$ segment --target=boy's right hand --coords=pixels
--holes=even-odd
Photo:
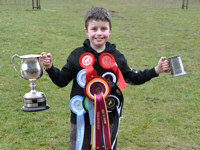
[[[43,64],[46,70],[50,69],[52,66],[52,57],[51,53],[46,53],[48,54],[43,54],[42,58],[43,56]]]
[[[159,74],[164,72],[168,70],[169,68],[169,63],[167,59],[165,58],[167,57],[161,57],[158,63],[158,64],[155,68],[156,73]]]

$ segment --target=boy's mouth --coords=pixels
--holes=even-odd
[[[101,37],[96,37],[98,38],[94,38],[98,41],[99,40],[103,40],[105,38]]]

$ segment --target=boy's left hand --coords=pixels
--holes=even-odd
[[[168,70],[169,70],[169,63],[167,59],[165,58],[167,57],[161,57],[159,61],[157,66],[155,68],[156,73],[159,74],[164,72]]]

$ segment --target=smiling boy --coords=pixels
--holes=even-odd
[[[92,20],[88,22],[90,23],[89,24],[85,29],[86,34],[89,38],[90,42],[90,46],[99,53],[103,52],[103,51],[105,48],[105,44],[108,40],[110,35],[111,29],[109,23],[109,22],[98,20]]]
[[[52,61],[52,57],[50,53],[43,55],[44,59],[43,63],[49,76],[54,83],[60,87],[67,86],[69,82],[73,80],[73,83],[71,91],[70,98],[72,98],[77,95],[85,97],[84,89],[77,81],[77,76],[83,68],[80,63],[80,59],[84,54],[88,53],[94,56],[94,62],[93,67],[96,72],[98,76],[102,76],[103,73],[111,71],[102,67],[99,62],[99,58],[101,54],[108,53],[114,57],[115,63],[121,72],[125,81],[130,84],[135,85],[142,84],[157,76],[166,70],[168,70],[169,66],[167,61],[161,61],[166,57],[161,57],[159,61],[157,66],[150,69],[146,69],[143,71],[136,71],[132,69],[128,66],[127,62],[123,54],[118,51],[115,44],[108,42],[111,31],[112,31],[111,18],[110,14],[108,10],[102,7],[93,7],[85,12],[85,32],[88,37],[89,38],[84,41],[83,46],[79,47],[72,51],[67,60],[67,62],[61,70],[53,66]],[[84,134],[84,138],[83,142],[81,146],[82,150],[91,150],[91,126],[89,122],[89,114],[85,112],[84,116],[85,124]],[[71,112],[71,125],[70,142],[69,149],[73,150],[77,149],[76,145],[77,141],[77,136],[76,138],[77,130],[77,117],[75,113]],[[109,113],[110,129],[111,135],[117,132],[115,126],[115,114]],[[113,150],[117,149],[117,139],[111,139],[112,148]],[[100,149],[105,149],[104,147]]]

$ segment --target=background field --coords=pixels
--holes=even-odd
[[[111,43],[116,43],[118,48],[126,57],[130,66],[137,70],[141,70],[155,66],[161,56],[171,57],[180,53],[187,75],[175,78],[170,78],[170,74],[165,73],[145,84],[138,86],[128,86],[123,92],[125,99],[122,118],[119,131],[118,146],[118,150],[195,150],[200,149],[200,67],[200,1],[189,1],[189,10],[181,9],[182,0],[142,0],[101,0],[41,0],[41,10],[32,10],[31,1],[23,0],[0,0],[0,112],[0,149],[5,150],[41,150],[50,149],[61,150],[68,149],[70,128],[70,118],[69,97],[71,86],[71,82],[66,88],[59,88],[52,83],[48,77],[47,73],[37,81],[37,90],[44,92],[47,98],[47,103],[52,107],[44,112],[26,113],[20,110],[23,105],[23,95],[30,91],[29,82],[20,78],[14,70],[11,64],[11,59],[12,55],[39,54],[44,51],[53,53],[53,64],[60,68],[65,64],[67,57],[72,50],[78,46],[81,46],[86,36],[83,29],[84,26],[83,17],[85,10],[93,6],[104,6],[112,12],[112,18],[113,28],[110,40]],[[15,63],[20,65],[20,60],[16,60]]]

